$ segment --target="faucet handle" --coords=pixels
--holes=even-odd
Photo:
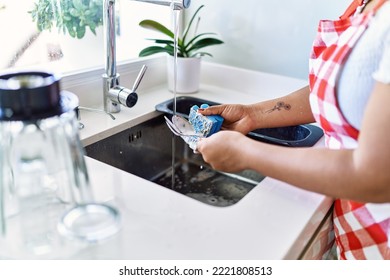
[[[131,90],[127,88],[118,85],[110,89],[108,94],[109,94],[110,99],[123,105],[130,108],[134,106],[137,102],[138,100],[138,96],[136,92],[141,81],[146,71],[147,67],[146,65],[143,65],[137,77]]]
[[[147,65],[143,65],[133,85],[131,91],[126,88],[121,87],[118,97],[120,103],[130,108],[134,106],[137,102],[138,100],[138,96],[136,92],[138,88],[140,83],[142,80],[147,69]]]
[[[140,83],[147,69],[147,66],[145,65],[143,65],[134,83],[131,91],[135,93],[138,88]]]
[[[137,102],[138,100],[138,96],[136,92],[123,87],[118,86],[118,87],[113,88],[118,91],[118,99],[119,103],[129,108],[133,107]]]

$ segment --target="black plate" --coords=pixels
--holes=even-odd
[[[273,144],[292,147],[309,147],[314,145],[323,135],[322,129],[316,126],[309,124],[304,125],[290,126],[274,128],[267,128],[254,130],[248,134],[248,137],[260,141]],[[176,114],[187,118],[191,107],[194,105],[200,106],[201,104],[218,105],[219,103],[194,97],[184,96],[176,97]],[[156,110],[172,116],[173,115],[174,99],[171,99],[156,105]]]

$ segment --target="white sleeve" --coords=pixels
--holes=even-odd
[[[382,56],[379,66],[379,68],[373,73],[373,77],[376,81],[387,84],[390,84],[390,29],[388,33],[387,31],[387,34],[384,39],[384,44]]]

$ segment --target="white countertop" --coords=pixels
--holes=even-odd
[[[270,178],[265,179],[239,202],[229,207],[213,207],[133,175],[86,157],[86,161],[96,200],[113,202],[119,207],[122,217],[122,230],[115,237],[96,245],[92,245],[80,252],[75,258],[80,259],[294,259],[298,257],[331,205],[331,200],[321,195],[309,192]],[[251,103],[285,94],[306,85],[306,81],[207,63],[203,64],[201,90],[192,96],[223,103]],[[174,97],[165,84],[160,84],[141,89],[138,102],[133,108],[122,108],[121,112],[115,115],[116,120],[112,120],[107,115],[82,111],[81,120],[85,127],[80,134],[83,143],[87,145],[160,114],[154,110],[154,105]],[[83,87],[76,83],[67,88],[79,95],[83,107],[91,104],[83,104]],[[317,145],[322,146],[322,139]]]

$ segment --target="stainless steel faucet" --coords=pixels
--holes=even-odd
[[[128,107],[133,107],[136,103],[138,99],[136,91],[144,75],[147,68],[144,64],[134,84],[132,89],[128,89],[119,85],[119,75],[116,68],[116,35],[115,12],[115,0],[104,0],[103,13],[104,36],[106,57],[105,66],[105,74],[103,74],[103,86],[104,110],[108,113],[116,113],[121,111],[120,103],[121,104]],[[189,8],[191,0],[132,0],[135,1],[144,2],[161,5],[169,6],[173,5],[173,9],[178,10]]]

